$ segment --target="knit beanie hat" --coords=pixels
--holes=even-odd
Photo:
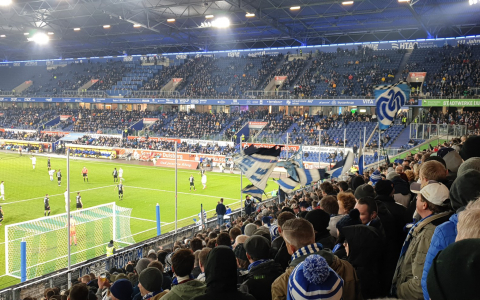
[[[480,194],[480,172],[475,170],[468,170],[461,175],[462,176],[457,176],[450,189],[450,201],[452,208],[456,211],[461,208],[467,205],[468,202],[476,200]]]
[[[159,291],[163,290],[162,289],[163,281],[163,275],[159,269],[154,267],[149,267],[142,271],[142,272],[139,277],[139,281],[146,290],[150,292]]]
[[[457,177],[461,176],[468,170],[473,169],[479,171],[480,171],[480,157],[472,157],[462,163],[459,168],[457,173]]]
[[[470,136],[464,143],[460,151],[460,154],[463,159],[463,160],[467,160],[472,157],[480,157],[480,147],[477,146],[480,145],[480,136]]]
[[[351,189],[355,191],[359,186],[365,184],[365,180],[362,178],[364,177],[356,176],[352,178],[350,185]]]
[[[133,292],[133,288],[131,282],[127,279],[121,279],[114,282],[110,289],[111,294],[116,298],[120,300],[131,300],[131,296]]]
[[[367,184],[363,184],[356,189],[354,195],[357,200],[361,199],[365,197],[370,197],[375,198],[375,193],[374,189],[371,185]]]
[[[313,210],[307,213],[305,219],[310,222],[313,226],[315,231],[321,235],[323,235],[329,232],[330,231],[326,229],[329,225],[330,219],[330,215],[322,209],[317,209],[319,210]]]
[[[250,236],[252,236],[254,231],[256,231],[257,228],[255,224],[251,223],[249,224],[247,224],[244,231],[245,231],[245,235]]]
[[[150,259],[146,258],[143,258],[138,261],[136,266],[135,269],[137,273],[138,274],[140,274],[146,267],[147,269],[148,264],[151,262]]]
[[[375,170],[371,176],[370,175],[370,180],[373,184],[374,185],[380,180],[382,180],[382,178],[380,174],[380,171],[379,170]]]
[[[358,210],[359,209],[352,209],[349,213],[349,214],[345,216],[336,223],[336,228],[339,229],[346,226],[349,226],[362,224],[361,220],[360,219],[360,214]]]
[[[343,281],[337,273],[330,268],[325,258],[317,254],[314,254],[309,256],[293,270],[292,274],[289,277],[287,289],[287,299],[297,300],[304,299],[342,299],[343,293]]]
[[[380,180],[375,186],[375,191],[377,195],[384,195],[389,196],[392,192],[394,188],[394,187],[393,183],[389,180]]]
[[[480,249],[480,239],[466,239],[451,244],[437,255],[433,261],[427,279],[427,287],[429,295],[432,300],[467,299],[479,299],[478,289],[477,287],[480,276],[480,252],[477,250]]]

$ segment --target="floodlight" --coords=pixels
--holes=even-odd
[[[214,18],[214,15],[206,15],[205,18],[208,19]]]
[[[139,24],[138,24],[134,24],[133,27],[135,28],[139,28],[143,26]]]
[[[217,19],[213,21],[212,22],[212,26],[218,28],[226,28],[230,26],[230,21],[229,19],[225,17],[222,17]]]
[[[8,6],[8,5],[12,4],[12,0],[0,0],[0,6]]]
[[[44,33],[36,33],[32,38],[28,38],[29,41],[32,41],[40,45],[43,45],[48,43],[49,41],[49,36]]]
[[[300,10],[301,7],[299,6],[294,6],[290,7],[290,10]]]
[[[75,28],[72,30],[76,31],[80,31],[82,29],[80,28]]]
[[[351,5],[355,2],[353,1],[344,1],[343,0],[342,5]]]
[[[251,17],[255,17],[255,14],[253,13],[249,13],[247,12],[245,16],[245,17],[250,18]]]
[[[106,29],[110,28],[112,26],[108,25],[103,25],[103,28]]]
[[[169,19],[167,19],[167,22],[175,22],[175,19],[173,18]]]

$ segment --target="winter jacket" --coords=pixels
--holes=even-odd
[[[330,234],[327,230],[328,234],[322,236],[318,236],[318,234],[315,234],[315,240],[317,243],[321,243],[324,249],[333,249],[334,245],[335,247],[336,238],[331,235]]]
[[[284,273],[277,278],[273,283],[271,287],[272,299],[275,300],[283,300],[287,299],[287,292],[288,280],[295,267],[306,259],[309,255],[318,254],[325,258],[330,267],[344,280],[343,293],[343,300],[352,300],[361,299],[360,296],[359,282],[354,269],[349,262],[340,259],[332,253],[330,249],[324,249],[307,255],[301,256],[291,261],[289,266]]]
[[[451,212],[443,212],[421,220],[413,230],[411,239],[405,254],[399,258],[392,284],[393,288],[393,294],[401,299],[422,300],[424,299],[421,283],[426,256],[436,227],[449,219]]]
[[[205,287],[204,283],[197,280],[190,280],[190,281],[172,286],[171,290],[161,298],[164,300],[189,300],[194,297],[200,295],[204,293],[206,287]]]
[[[275,255],[274,260],[281,265],[283,271],[284,270],[288,267],[288,266],[291,260],[291,255],[289,255],[286,245],[282,237],[278,237],[280,238],[275,239],[273,243],[272,244],[272,248],[274,243],[279,239],[281,238],[282,239],[282,243],[279,249]]]
[[[421,283],[424,297],[425,300],[430,300],[427,288],[427,276],[433,261],[433,260],[439,252],[443,250],[449,245],[455,242],[457,232],[458,214],[453,214],[448,221],[436,227],[433,235],[431,241],[427,254],[423,270],[422,279]]]
[[[165,298],[161,298],[169,292],[169,290],[165,290],[161,292],[149,299],[150,300],[159,300],[160,298],[164,299]]]
[[[272,260],[267,261],[257,266],[251,268],[247,274],[243,277],[244,281],[240,289],[247,292],[253,296],[257,299],[263,299],[267,300],[272,299],[271,288],[272,283],[283,273],[283,268],[282,270],[281,265]]]
[[[368,299],[382,297],[388,293],[383,287],[382,276],[384,244],[384,240],[378,228],[372,226],[360,225],[347,226],[340,229],[340,233],[344,236],[349,248],[348,261],[355,269],[360,282],[361,292],[363,298]]]
[[[253,296],[249,294],[241,292],[237,290],[237,270],[235,254],[228,246],[217,246],[211,250],[208,256],[205,271],[205,276],[206,290],[201,294],[191,299],[194,300],[206,300],[217,299],[240,300],[256,300]]]

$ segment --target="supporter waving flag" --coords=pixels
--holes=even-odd
[[[397,114],[401,107],[405,105],[405,103],[409,101],[410,95],[410,90],[407,83],[402,81],[392,85],[379,85],[375,86],[374,90],[374,94],[376,101],[376,107],[377,117],[379,124],[379,128],[382,130],[386,130],[392,123]]]
[[[263,192],[267,184],[268,178],[273,171],[278,161],[281,150],[281,147],[275,146],[271,148],[256,148],[252,145],[243,151],[243,153],[235,158],[234,162],[241,170],[254,186]]]

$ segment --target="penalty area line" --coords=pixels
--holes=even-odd
[[[220,198],[231,200],[237,200],[238,202],[238,199],[224,197],[218,196],[208,195],[196,194],[184,192],[177,192],[178,194],[182,194],[198,196],[201,197]],[[148,188],[132,186],[127,186],[130,188],[134,188],[148,190],[163,192],[175,193],[175,191],[164,190],[158,189]]]
[[[44,199],[44,196],[40,197],[38,197],[27,199],[10,202],[1,203],[1,205],[15,204],[17,203],[24,202],[41,199]],[[87,189],[75,191],[70,191],[70,193],[84,192],[99,189],[113,187],[117,186],[115,185],[107,185],[109,186],[105,186]],[[51,195],[49,196],[52,197],[61,196],[65,194],[63,193],[59,194]]]

